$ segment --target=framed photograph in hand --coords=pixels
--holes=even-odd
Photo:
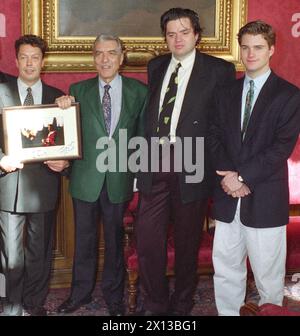
[[[67,109],[60,109],[56,104],[44,105],[6,107],[2,109],[2,115],[4,139],[4,151],[6,155],[11,155],[17,158],[22,162],[33,162],[50,160],[73,159],[81,158],[81,137],[79,107],[79,103],[74,103]]]

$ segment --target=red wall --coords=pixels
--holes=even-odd
[[[248,0],[248,20],[262,19],[268,22],[276,29],[277,35],[277,40],[276,51],[272,61],[272,68],[279,74],[300,87],[300,5],[299,0]],[[6,19],[6,23],[5,27],[6,33],[4,37],[0,37],[0,70],[13,74],[17,74],[15,63],[14,49],[13,45],[14,41],[21,33],[21,0],[0,0],[0,13],[4,14]],[[52,73],[43,75],[43,79],[48,83],[56,86],[66,91],[71,83],[93,76],[95,74],[89,73]],[[127,75],[146,81],[146,73],[133,73]],[[298,12],[298,22],[292,22],[292,16]],[[0,29],[0,35],[2,30]]]

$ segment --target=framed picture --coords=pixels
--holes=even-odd
[[[4,151],[6,155],[12,155],[17,158],[22,162],[32,162],[49,160],[72,159],[76,159],[81,158],[81,136],[79,114],[79,103],[74,103],[67,109],[62,110],[56,104],[42,105],[26,106],[6,107],[2,109],[3,126],[4,136]]]
[[[92,52],[92,45],[95,37],[101,33],[119,35],[124,43],[126,55],[123,70],[137,72],[146,70],[147,61],[160,54],[168,52],[166,44],[160,33],[160,17],[163,12],[173,7],[180,7],[191,8],[199,14],[201,26],[204,28],[202,40],[199,49],[204,52],[220,57],[235,63],[238,70],[242,69],[238,44],[236,36],[241,26],[245,24],[247,15],[247,0],[188,0],[184,1],[180,0],[85,0],[27,0],[22,2],[22,32],[36,34],[41,36],[48,42],[48,49],[44,71],[49,72],[82,71],[94,71]]]

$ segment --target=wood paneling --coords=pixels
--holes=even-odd
[[[50,287],[69,287],[72,279],[72,268],[75,236],[74,227],[74,222],[72,200],[68,191],[68,181],[65,177],[62,179],[61,190],[61,196],[58,209],[57,216],[55,238],[51,278]],[[99,222],[100,227],[99,248],[99,266],[98,268],[100,276],[103,267],[104,243],[101,237],[103,237],[102,230],[102,226]]]

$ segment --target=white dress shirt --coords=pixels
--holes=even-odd
[[[104,88],[105,85],[108,84],[112,87],[111,88],[110,87],[109,92],[111,99],[111,125],[109,137],[111,138],[115,130],[119,120],[121,111],[122,103],[122,78],[118,73],[109,84],[105,82],[99,77],[99,93],[101,101],[102,102],[103,97],[105,89]]]
[[[244,115],[246,99],[247,94],[250,88],[250,80],[254,80],[254,94],[252,103],[251,112],[252,112],[254,106],[260,92],[263,86],[271,73],[271,69],[268,69],[265,73],[253,79],[246,74],[245,75],[242,97],[241,114],[241,130],[242,128]]]
[[[195,61],[196,52],[194,49],[193,52],[189,55],[184,60],[180,61],[181,65],[178,72],[178,85],[176,98],[173,111],[172,113],[170,129],[170,142],[176,142],[176,130],[183,102],[185,95],[185,93]],[[179,62],[173,55],[171,61],[169,65],[163,81],[160,98],[159,111],[160,111],[163,103],[165,94],[167,89],[170,78],[176,67]]]
[[[40,79],[34,84],[35,85],[30,86],[32,90],[33,100],[34,98],[34,104],[42,104],[42,83]],[[19,77],[17,80],[18,89],[20,100],[22,104],[23,105],[28,92],[27,93],[27,89],[29,86],[23,82]]]

